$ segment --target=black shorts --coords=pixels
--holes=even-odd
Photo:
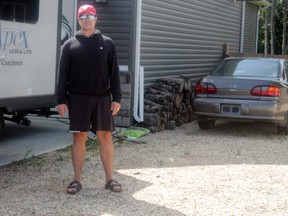
[[[91,131],[93,132],[101,130],[106,131],[113,131],[115,130],[113,117],[111,111],[111,98],[108,96],[96,96],[77,94],[73,93],[69,93],[68,98],[68,104],[70,124],[69,130],[72,132],[87,132]]]

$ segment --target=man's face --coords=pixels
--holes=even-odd
[[[79,24],[82,30],[94,30],[97,20],[97,17],[94,15],[92,15],[89,13],[84,12],[84,13],[79,16],[78,19]]]

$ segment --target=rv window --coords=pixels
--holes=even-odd
[[[0,0],[0,20],[3,20],[15,22],[34,23],[38,22],[39,10],[39,0]]]

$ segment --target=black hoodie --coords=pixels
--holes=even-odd
[[[96,30],[94,34],[89,37],[84,36],[79,32],[73,37],[68,40],[63,44],[60,57],[59,68],[59,76],[57,86],[57,98],[58,104],[66,103],[66,100],[68,92],[81,94],[85,95],[106,96],[112,95],[112,101],[120,103],[121,97],[120,75],[115,46],[113,42],[109,37],[102,35],[100,31]]]

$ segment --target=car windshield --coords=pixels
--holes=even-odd
[[[244,59],[229,59],[231,60],[226,60],[221,62],[214,70],[211,74],[213,75],[232,76],[246,76],[265,77],[276,77],[278,76],[279,66],[279,62],[275,60]]]

